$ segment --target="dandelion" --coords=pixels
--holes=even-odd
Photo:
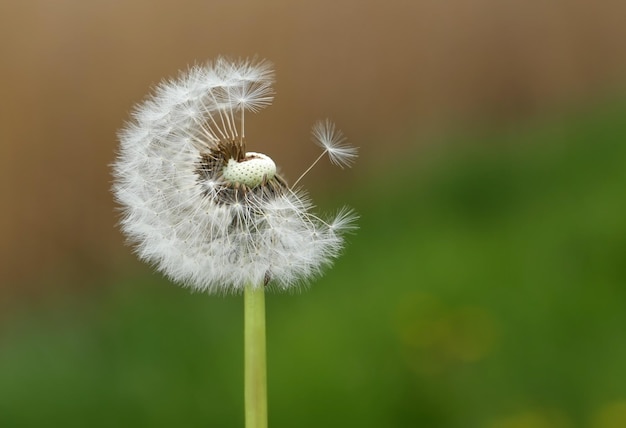
[[[245,114],[258,112],[272,103],[274,74],[269,62],[244,60],[234,61],[219,58],[214,62],[191,68],[174,79],[160,84],[151,96],[135,109],[133,118],[119,134],[120,149],[113,167],[114,181],[113,192],[122,210],[121,227],[141,259],[150,263],[174,281],[195,290],[216,293],[244,292],[246,324],[246,421],[253,425],[264,418],[264,374],[264,287],[268,285],[284,290],[292,289],[316,276],[340,254],[344,243],[343,235],[354,228],[355,214],[344,207],[333,217],[323,218],[313,213],[313,205],[298,183],[325,154],[339,167],[351,166],[357,155],[356,149],[347,145],[341,132],[328,120],[316,123],[312,130],[313,139],[324,151],[291,187],[278,173],[275,163],[265,154],[246,151]]]

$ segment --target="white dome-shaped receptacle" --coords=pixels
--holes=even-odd
[[[276,173],[276,166],[272,159],[264,154],[252,152],[247,152],[245,160],[240,162],[230,159],[227,165],[223,168],[222,175],[225,181],[231,184],[239,183],[250,187],[254,187],[260,185],[264,179],[270,179],[274,177]]]

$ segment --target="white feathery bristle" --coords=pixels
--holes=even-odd
[[[330,229],[336,233],[342,233],[353,232],[358,229],[356,222],[359,217],[352,209],[346,207],[342,207],[338,212],[335,217],[330,224]]]
[[[327,152],[332,163],[341,167],[350,167],[354,162],[358,156],[358,148],[349,145],[345,143],[346,139],[341,131],[336,129],[335,125],[329,120],[315,122],[312,131],[314,141]]]

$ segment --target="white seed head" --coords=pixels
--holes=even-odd
[[[231,184],[239,183],[251,187],[255,187],[270,179],[274,178],[276,171],[276,166],[272,159],[264,154],[252,152],[247,152],[244,160],[240,161],[229,159],[228,163],[224,166],[222,174],[225,181]]]
[[[113,169],[114,180],[113,191],[122,211],[121,227],[141,259],[151,263],[173,280],[198,290],[217,293],[240,292],[248,284],[259,286],[269,283],[286,290],[317,275],[339,255],[343,246],[343,234],[354,229],[355,214],[341,209],[334,218],[324,219],[312,213],[312,205],[305,194],[292,188],[277,174],[274,162],[266,155],[246,151],[245,130],[245,112],[256,112],[272,103],[273,95],[273,72],[268,62],[230,61],[220,58],[214,62],[189,69],[177,78],[160,84],[153,94],[135,108],[133,118],[119,134],[120,148]],[[338,144],[334,128],[321,127],[318,138],[332,156],[333,149],[340,165],[345,165],[357,155],[349,151],[342,138]]]

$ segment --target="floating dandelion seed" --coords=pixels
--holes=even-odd
[[[283,289],[291,288],[317,274],[339,254],[343,246],[343,233],[354,229],[355,213],[342,208],[334,218],[324,219],[312,213],[312,204],[304,192],[296,187],[302,176],[291,186],[277,174],[275,162],[264,154],[246,151],[245,112],[256,112],[272,103],[274,74],[269,62],[243,60],[231,62],[221,58],[204,66],[196,66],[183,73],[176,79],[160,84],[152,95],[135,109],[133,119],[120,133],[120,151],[114,166],[114,194],[122,209],[121,228],[135,246],[137,254],[173,280],[195,289],[210,292],[240,292],[249,284],[257,286],[270,282]],[[342,167],[351,165],[357,155],[356,149],[347,145],[343,136],[328,119],[313,126],[313,140],[325,150],[311,167],[326,153],[332,162]]]

